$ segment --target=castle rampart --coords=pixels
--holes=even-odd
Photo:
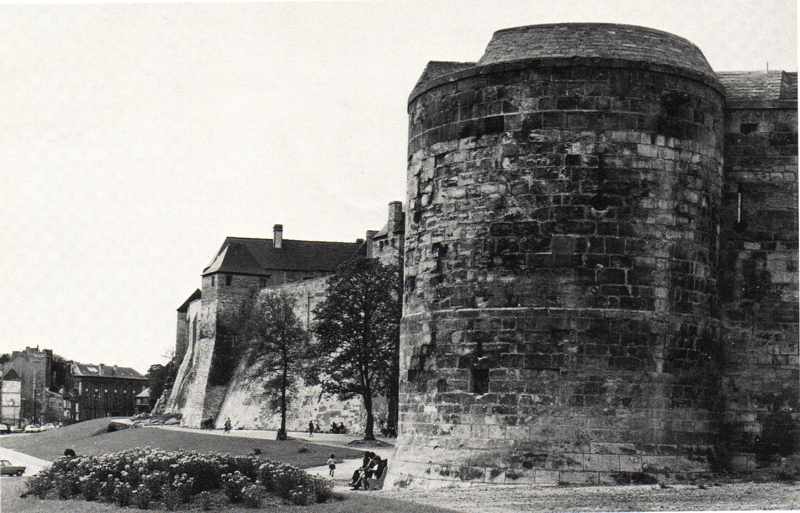
[[[726,136],[726,88],[695,45],[673,35],[641,27],[600,24],[563,24],[522,27],[497,32],[477,64],[430,62],[409,100],[408,205],[405,239],[405,289],[401,344],[400,435],[393,482],[436,484],[457,481],[520,483],[619,483],[638,479],[642,473],[702,472],[719,463],[727,407],[738,393],[727,363],[736,353],[725,345],[744,328],[720,313],[719,263],[729,264],[745,242],[734,243],[720,262],[720,244],[729,240],[730,186],[722,180],[737,172],[723,165]],[[785,323],[766,331],[782,364],[774,365],[791,384],[770,383],[787,394],[781,404],[797,406],[797,267],[787,251],[796,251],[796,222],[782,231],[779,220],[797,215],[796,145],[780,134],[762,146],[764,152],[784,155],[783,192],[753,186],[751,196],[781,205],[768,221],[771,231],[756,230],[781,254],[771,259],[778,298],[765,309]],[[796,136],[796,119],[783,113],[780,133]],[[752,392],[761,387],[751,379]]]

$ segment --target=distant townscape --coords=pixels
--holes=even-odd
[[[102,364],[87,364],[62,358],[49,349],[27,348],[0,356],[0,423],[19,427],[35,424],[74,422],[109,416],[130,416],[150,409],[147,378],[132,368]]]

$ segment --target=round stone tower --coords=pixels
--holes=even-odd
[[[650,479],[652,474],[705,471],[711,464],[719,408],[716,262],[722,164],[723,95],[721,85],[699,49],[678,36],[642,27],[601,24],[553,24],[498,30],[478,63],[430,62],[409,98],[408,205],[405,256],[405,298],[401,337],[400,435],[389,478],[396,485],[434,485],[457,481],[504,483],[622,483]]]

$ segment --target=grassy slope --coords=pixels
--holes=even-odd
[[[386,499],[366,493],[347,496],[345,500],[338,500],[312,506],[271,506],[258,510],[242,507],[233,507],[228,504],[223,504],[210,511],[221,513],[252,513],[258,511],[268,511],[272,513],[376,513],[453,513],[453,511],[394,499]],[[0,511],[7,512],[26,513],[130,513],[141,511],[135,508],[120,508],[113,505],[91,502],[71,500],[67,501],[49,500],[44,501],[34,498],[20,499],[19,495],[24,489],[23,478],[1,478],[0,483]],[[189,506],[195,511],[199,511],[195,503]],[[147,510],[153,513],[162,513],[163,510]]]
[[[75,424],[59,429],[37,434],[0,437],[0,446],[19,451],[42,459],[53,460],[61,456],[66,448],[72,448],[78,454],[91,455],[117,451],[130,448],[147,446],[170,450],[194,450],[200,452],[219,452],[235,454],[250,454],[254,448],[259,448],[265,457],[295,465],[302,468],[324,465],[329,455],[334,452],[339,458],[359,458],[363,453],[355,450],[317,445],[292,440],[280,442],[271,440],[261,440],[233,436],[223,436],[148,428],[127,429],[111,433],[93,434],[108,425],[108,419],[96,419]],[[298,452],[301,447],[307,448],[307,452]]]

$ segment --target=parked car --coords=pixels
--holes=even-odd
[[[10,426],[9,425],[0,423],[0,434],[10,434],[12,431]]]
[[[24,430],[25,433],[38,433],[42,431],[41,427],[39,425],[35,424],[29,424],[31,425],[26,426]]]
[[[46,431],[57,428],[55,427],[57,426],[51,423],[49,423],[41,426],[41,431]]]
[[[12,465],[10,461],[2,459],[0,462],[0,476],[4,475],[17,476],[21,476],[24,474],[26,467],[16,465]]]

